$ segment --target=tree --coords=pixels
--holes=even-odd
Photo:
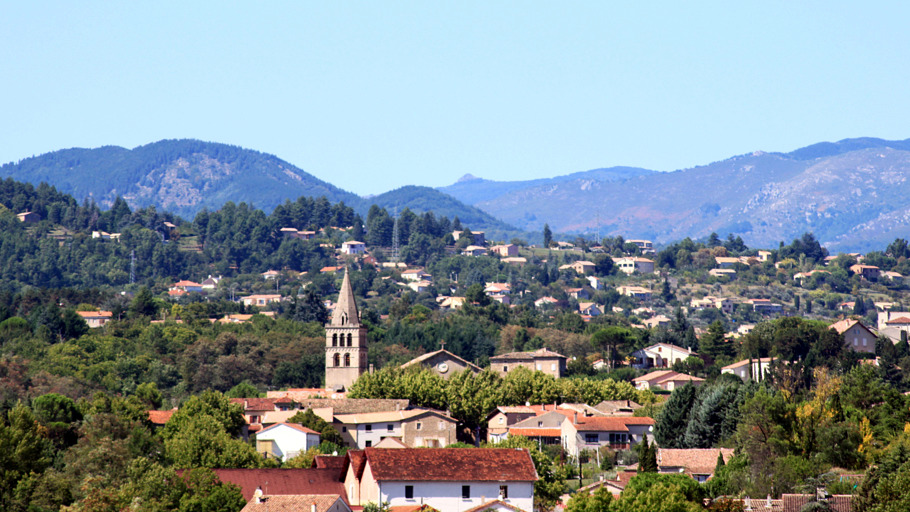
[[[248,381],[243,381],[233,387],[223,395],[227,398],[256,398],[260,396],[258,388]]]
[[[304,411],[298,412],[287,420],[288,423],[296,423],[320,433],[322,442],[330,442],[342,446],[345,444],[344,440],[341,435],[332,425],[314,414],[311,408]]]
[[[604,359],[609,365],[610,369],[613,369],[615,361],[619,359],[618,349],[631,341],[633,336],[631,331],[627,328],[616,326],[610,326],[597,330],[591,337],[590,341],[593,347],[600,350],[603,354]]]
[[[656,446],[648,443],[647,436],[643,436],[642,440],[638,447],[639,462],[638,471],[640,473],[658,473],[658,468],[657,459]]]
[[[707,332],[702,337],[700,341],[699,353],[710,358],[715,359],[722,356],[732,356],[735,349],[731,343],[727,343],[725,338],[726,331],[721,320],[716,320],[709,325]]]
[[[640,473],[632,478],[613,508],[613,512],[694,512],[703,510],[702,502],[704,497],[704,490],[694,479],[686,475],[674,474]]]
[[[601,486],[592,494],[585,492],[578,492],[572,495],[566,507],[565,512],[609,512],[613,503],[613,495],[605,486]]]
[[[686,430],[691,409],[695,403],[696,395],[696,389],[690,383],[680,388],[675,389],[657,417],[655,427],[655,439],[659,446],[666,448],[683,448],[682,435]]]
[[[543,235],[544,247],[550,247],[553,241],[552,232],[548,224],[545,224],[543,230]]]
[[[49,442],[40,434],[39,425],[30,409],[23,404],[19,403],[8,412],[5,418],[0,417],[0,509],[9,510],[9,504],[12,498],[18,482],[31,473],[40,473],[51,464],[49,456],[50,450]]]
[[[143,286],[137,293],[131,302],[129,308],[130,316],[139,316],[154,317],[157,313],[158,309],[151,292],[148,288]]]

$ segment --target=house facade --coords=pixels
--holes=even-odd
[[[545,348],[529,352],[517,352],[498,355],[490,358],[491,368],[502,376],[518,367],[523,367],[533,371],[539,371],[557,378],[563,377],[566,373],[566,356],[551,351]]]
[[[856,352],[875,353],[875,347],[877,335],[874,333],[860,321],[855,319],[844,319],[830,325],[829,328],[833,329],[844,337],[845,344]]]
[[[529,453],[522,449],[412,449],[408,448],[392,449],[367,448],[361,452],[348,453],[344,473],[344,480],[351,506],[360,506],[370,503],[389,503],[391,507],[427,505],[442,511],[464,512],[496,499],[524,511],[532,511],[534,504],[534,483],[538,477]]]
[[[264,456],[286,461],[320,444],[320,433],[294,423],[277,423],[260,431],[256,435],[256,451]]]
[[[646,258],[635,257],[614,258],[614,264],[618,269],[626,274],[632,274],[636,272],[643,274],[653,273],[655,268],[654,261]]]
[[[364,242],[356,241],[347,241],[342,243],[341,250],[342,254],[353,255],[357,255],[366,253],[366,245]]]
[[[633,366],[637,368],[668,368],[673,366],[676,362],[683,361],[691,356],[698,356],[695,352],[688,349],[665,343],[658,343],[633,352],[632,355],[635,359]]]
[[[461,371],[470,370],[476,374],[482,371],[480,367],[446,350],[442,349],[437,351],[431,352],[418,357],[402,365],[401,368],[405,368],[417,365],[427,368],[437,375],[445,379]]]
[[[445,447],[455,442],[457,421],[444,413],[428,409],[413,409],[409,410],[353,414],[335,414],[333,422],[340,431],[348,446],[360,449],[374,447],[387,438],[397,438],[406,446],[414,448],[421,447]]]
[[[748,359],[741,360],[723,367],[720,372],[723,374],[733,374],[745,381],[756,381],[763,380],[765,376],[769,373],[773,358]]]

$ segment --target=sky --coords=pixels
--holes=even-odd
[[[817,142],[864,136],[892,139],[910,139],[910,29],[910,2],[769,1],[755,2],[513,2],[484,0],[451,2],[171,2],[3,2],[0,6],[0,164],[68,147],[137,146],[163,139],[192,138],[236,145],[276,155],[315,176],[360,195],[377,194],[406,185],[445,186],[467,173],[493,180],[529,180],[618,165],[669,171],[705,164],[752,151],[789,151]]]

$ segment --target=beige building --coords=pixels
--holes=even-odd
[[[529,352],[514,352],[491,357],[490,360],[491,368],[502,376],[518,367],[523,367],[533,371],[539,371],[557,378],[563,377],[566,373],[566,357],[560,354],[550,351],[544,347],[535,351]]]
[[[500,406],[487,417],[488,431],[487,442],[498,442],[507,438],[510,427],[526,419],[537,415],[536,411],[529,406]]]
[[[333,423],[336,429],[340,430],[341,434],[348,446],[361,449],[377,446],[385,438],[396,438],[409,447],[444,447],[456,442],[456,420],[442,412],[429,409],[412,409],[408,410],[353,414],[335,414]]]
[[[417,365],[424,366],[437,375],[445,379],[461,371],[468,369],[475,373],[479,373],[483,370],[476,365],[444,349],[432,352],[420,356],[402,365],[401,368],[406,368]]]
[[[326,361],[325,365],[326,381],[326,388],[336,391],[348,391],[350,387],[367,369],[367,330],[360,320],[347,269],[345,271],[339,298],[329,323],[325,325],[326,337]]]
[[[844,319],[830,325],[829,328],[833,329],[844,337],[845,344],[857,352],[875,353],[875,347],[877,336],[859,320],[853,319]]]
[[[614,265],[621,271],[627,274],[632,274],[636,272],[643,274],[653,273],[655,268],[654,262],[650,259],[639,257],[614,258]]]
[[[773,358],[746,359],[725,366],[721,370],[721,374],[733,374],[745,381],[758,381],[763,380],[764,376],[769,373]]]

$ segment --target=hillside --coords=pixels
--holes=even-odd
[[[479,230],[501,232],[511,232],[517,230],[476,207],[467,205],[453,197],[432,188],[419,186],[407,186],[369,198],[367,202],[371,204],[375,204],[391,212],[400,212],[407,207],[416,214],[431,211],[438,216],[445,216],[451,219],[458,217],[462,224],[474,230]]]
[[[551,178],[517,181],[498,181],[488,180],[468,174],[459,179],[456,183],[445,187],[441,187],[437,189],[468,204],[476,204],[493,200],[504,195],[509,194],[536,187],[544,187],[577,180],[587,179],[606,182],[615,181],[620,181],[639,176],[655,173],[656,171],[630,167],[612,167],[579,172]]]
[[[301,196],[317,197],[325,196],[332,202],[343,201],[352,206],[359,205],[360,197],[321,180],[274,156],[234,146],[195,140],[164,140],[132,149],[110,146],[93,149],[66,149],[0,166],[0,176],[36,184],[46,182],[80,200],[92,198],[102,206],[110,206],[119,194],[133,207],[155,206],[192,219],[202,208],[218,209],[227,201],[250,203],[268,212],[287,199],[293,200]]]
[[[690,169],[666,173],[650,173],[619,181],[606,181],[588,177],[518,189],[475,203],[477,207],[521,229],[538,230],[547,222],[554,231],[566,233],[592,233],[598,229],[602,236],[618,235],[650,238],[657,242],[667,242],[687,237],[703,237],[712,233],[741,235],[749,245],[769,247],[811,231],[833,250],[865,250],[888,242],[910,230],[910,185],[905,178],[910,172],[910,142],[864,138],[817,144],[788,153],[757,152]]]

